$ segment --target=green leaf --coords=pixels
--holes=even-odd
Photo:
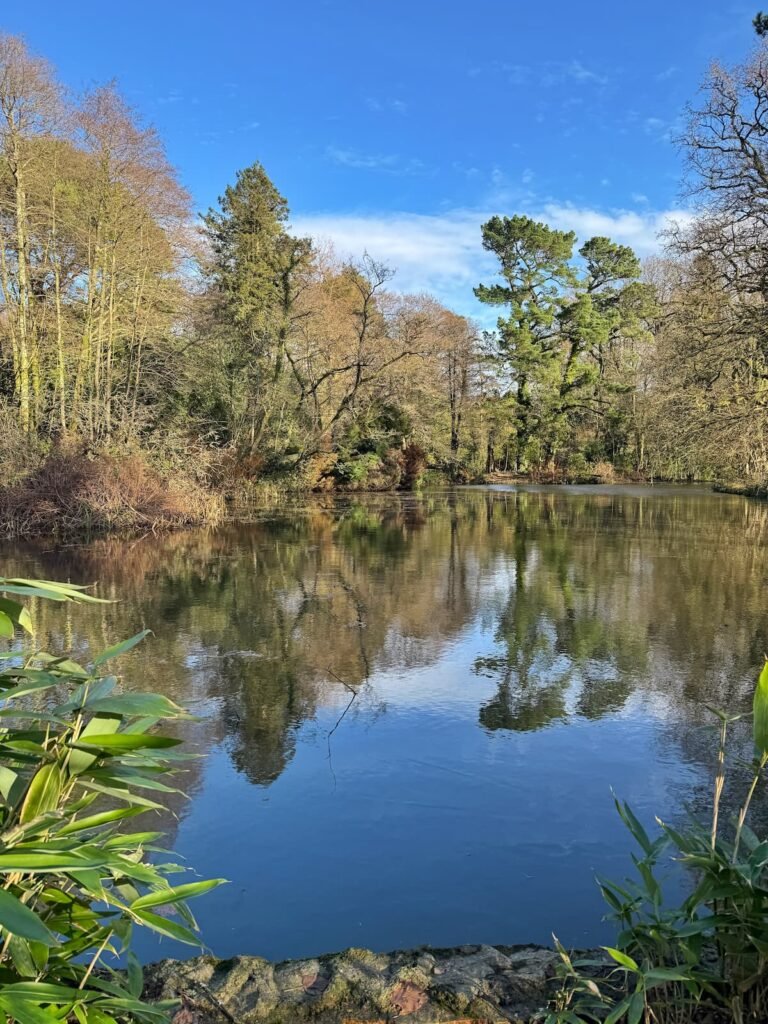
[[[642,991],[637,991],[631,996],[627,1013],[627,1024],[640,1024],[645,1008],[645,999]]]
[[[753,736],[756,749],[761,754],[768,754],[768,660],[766,660],[758,678],[753,701]]]
[[[635,972],[639,972],[639,967],[635,960],[626,954],[612,947],[604,946],[603,948],[616,963],[629,970]]]
[[[25,787],[25,780],[15,772],[5,766],[0,765],[0,794],[8,807],[15,808],[24,793]]]
[[[35,913],[8,890],[0,888],[0,925],[7,932],[28,940],[42,943],[48,946],[58,945],[58,941]]]
[[[63,776],[58,763],[54,762],[42,766],[33,777],[21,808],[20,817],[21,824],[30,821],[42,814],[57,808],[63,784]]]
[[[615,804],[619,814],[632,835],[647,855],[650,855],[653,851],[653,845],[650,840],[645,829],[635,815],[628,804],[622,803],[617,799],[615,799]]]
[[[159,804],[132,792],[127,788],[122,788],[118,786],[112,786],[102,785],[85,778],[81,783],[84,787],[130,804],[156,810],[163,810],[164,808]]]
[[[20,976],[24,978],[33,978],[37,976],[39,969],[37,962],[33,956],[29,943],[25,940],[15,935],[9,935],[8,940],[8,951],[11,957],[14,967]]]
[[[0,598],[0,610],[16,625],[17,625],[29,634],[33,634],[33,629],[31,617],[28,610],[23,604],[4,598]]]
[[[3,694],[3,700],[13,700],[31,693],[62,686],[61,678],[39,669],[37,670],[27,670],[12,673],[14,677],[26,680],[8,689]]]
[[[14,635],[14,626],[13,622],[5,612],[0,611],[0,637],[7,639],[12,639]]]
[[[60,1024],[60,1019],[57,1011],[51,1007],[44,1009],[35,1003],[9,992],[5,988],[0,990],[0,1008],[6,1011],[14,1020],[18,1024],[56,1024]]]
[[[96,748],[110,752],[130,751],[144,749],[161,749],[179,745],[181,740],[169,737],[143,734],[130,734],[122,732],[111,734],[107,733],[82,736],[71,746],[80,749]]]
[[[150,634],[151,630],[145,629],[136,635],[113,646],[100,653],[93,661],[93,666],[98,667],[108,661],[125,653],[134,647]]]
[[[85,587],[71,584],[65,584],[44,580],[31,580],[19,578],[7,579],[0,578],[0,592],[7,593],[13,593],[23,596],[41,596],[52,600],[63,601],[76,601],[86,603],[111,603],[103,599],[85,593]]]
[[[200,941],[197,935],[189,929],[177,922],[146,910],[132,910],[132,912],[140,921],[156,932],[190,945],[199,945]]]
[[[111,822],[135,816],[146,812],[143,808],[129,807],[103,812],[80,819],[76,819],[58,830],[57,834],[62,836],[100,827]]]
[[[62,852],[0,853],[0,873],[22,872],[27,873],[46,873],[93,867],[103,867],[109,859],[104,856],[84,856],[80,853]]]
[[[166,697],[158,694],[148,693],[126,693],[94,700],[89,700],[85,703],[89,710],[131,716],[147,716],[156,720],[166,718],[188,717],[184,709]]]
[[[141,995],[144,985],[144,975],[142,967],[138,959],[132,950],[127,953],[127,986],[131,995],[138,999]]]
[[[94,994],[76,988],[63,985],[44,982],[24,982],[4,985],[1,991],[3,995],[15,995],[21,998],[43,1002],[56,1002],[61,1003],[78,1002],[95,998]]]
[[[87,724],[81,733],[79,739],[80,743],[92,735],[102,735],[116,732],[122,723],[122,717],[118,715],[106,715],[97,713]],[[89,751],[73,748],[70,753],[69,764],[69,771],[72,776],[80,774],[93,765],[98,759],[97,755]]]
[[[646,988],[650,988],[662,984],[670,982],[685,982],[690,980],[690,976],[683,973],[678,969],[674,968],[656,967],[649,970],[643,977]]]
[[[185,884],[153,892],[141,897],[131,905],[131,911],[149,907],[165,905],[176,903],[201,895],[227,882],[221,878]]]
[[[610,1013],[606,1017],[603,1024],[616,1024],[629,1010],[631,999],[627,998],[618,1003]]]

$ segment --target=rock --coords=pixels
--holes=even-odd
[[[149,999],[181,999],[181,1003],[173,1024],[363,1024],[400,1022],[411,1024],[458,1024],[526,1021],[547,1005],[559,956],[552,950],[535,946],[500,947],[477,945],[441,950],[426,948],[380,955],[358,948],[316,958],[273,964],[259,957],[239,956],[223,962],[204,956],[187,961],[165,961],[147,967],[145,996]]]

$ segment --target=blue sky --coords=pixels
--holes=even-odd
[[[491,270],[479,244],[479,224],[491,213],[527,212],[586,235],[607,233],[645,253],[656,247],[655,234],[670,212],[686,207],[680,192],[682,160],[673,143],[686,101],[694,97],[709,60],[739,61],[756,41],[750,23],[760,0],[747,4],[697,0],[647,0],[641,5],[593,0],[409,0],[297,0],[293,3],[239,0],[134,2],[110,7],[83,0],[76,7],[44,0],[31,11],[20,4],[2,12],[2,29],[24,34],[31,48],[52,60],[67,85],[77,89],[115,77],[129,101],[159,130],[200,210],[212,203],[236,170],[258,159],[289,200],[296,229],[332,239],[341,253],[360,254],[364,248],[398,268],[395,284],[410,290],[431,289],[464,313],[475,311],[470,287]]]

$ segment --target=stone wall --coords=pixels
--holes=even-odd
[[[446,1024],[450,1022],[494,1022],[528,1021],[546,1007],[559,958],[552,950],[535,946],[494,947],[482,945],[440,950],[426,948],[381,955],[359,948],[311,959],[273,963],[254,956],[240,956],[224,961],[205,956],[186,961],[163,961],[146,969],[146,996],[152,999],[181,998],[181,1005],[174,1018],[174,1024],[344,1024],[403,1021],[412,1024]]]

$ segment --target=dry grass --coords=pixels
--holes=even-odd
[[[0,527],[9,537],[57,533],[94,533],[110,531],[158,530],[218,521],[223,513],[223,502],[220,496],[186,476],[164,477],[138,455],[120,458],[104,455],[93,457],[82,454],[57,454],[50,457],[21,482],[0,490]]]
[[[614,466],[610,462],[604,461],[599,461],[592,468],[592,473],[596,481],[600,483],[608,484],[616,482],[617,476]]]

